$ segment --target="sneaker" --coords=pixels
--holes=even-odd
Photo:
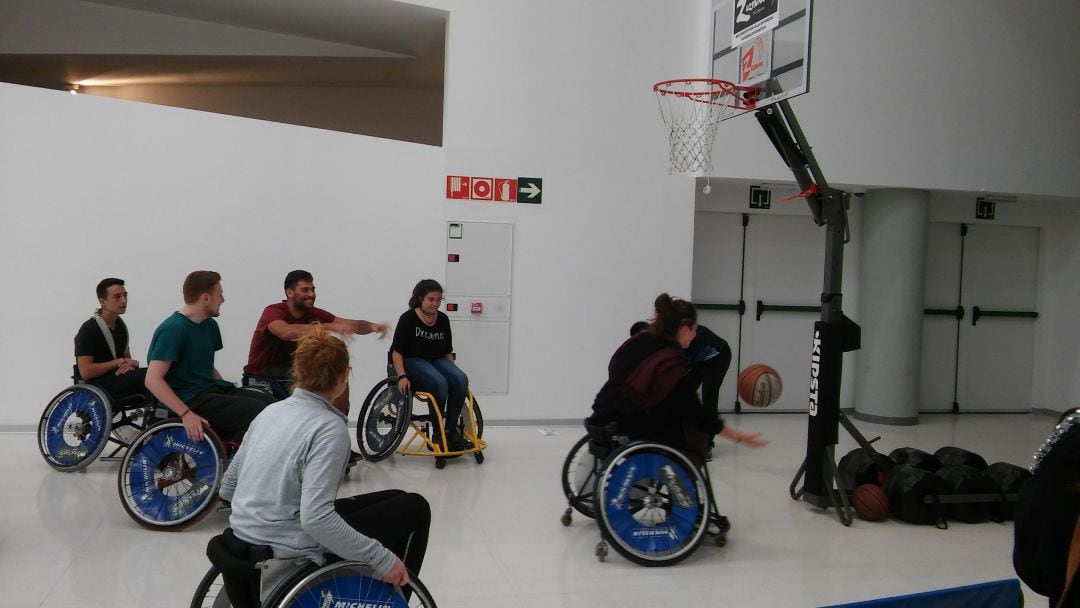
[[[473,448],[473,444],[462,436],[459,432],[449,432],[447,435],[447,445],[449,451],[465,451]]]

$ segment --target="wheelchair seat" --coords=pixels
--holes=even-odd
[[[287,398],[291,395],[294,382],[293,378],[251,375],[244,373],[241,378],[241,386],[253,389],[261,390],[272,395],[276,398],[280,400]]]
[[[233,608],[260,608],[260,580],[259,563],[273,558],[273,550],[270,546],[250,544],[236,537],[231,528],[227,528],[223,533],[212,538],[207,545],[206,554],[212,564],[220,570],[224,583],[224,587]]]

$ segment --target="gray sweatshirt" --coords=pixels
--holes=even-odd
[[[238,538],[251,543],[271,546],[277,558],[304,557],[320,565],[324,562],[323,548],[343,558],[369,564],[380,577],[387,575],[396,562],[395,555],[375,540],[357,532],[336,513],[334,504],[351,450],[345,416],[319,395],[297,388],[291,397],[267,407],[251,424],[240,448],[224,476],[218,495],[232,502],[230,525]]]

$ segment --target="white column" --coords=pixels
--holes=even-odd
[[[926,256],[927,244],[929,196],[927,191],[898,189],[875,189],[867,192],[862,201],[863,212],[859,314],[856,320],[862,326],[862,344],[855,376],[855,418],[871,422],[900,425],[918,424]]]

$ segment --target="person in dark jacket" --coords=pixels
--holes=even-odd
[[[603,427],[615,422],[618,433],[634,438],[656,441],[685,451],[700,463],[704,461],[705,451],[711,436],[718,434],[734,442],[759,447],[766,444],[759,433],[744,433],[726,426],[716,412],[704,407],[697,397],[696,388],[700,380],[690,373],[690,362],[685,351],[695,338],[698,328],[696,311],[692,304],[663,293],[654,301],[655,315],[648,328],[633,335],[618,348],[608,365],[609,377],[595,399],[592,414],[587,420],[587,425]]]
[[[1069,572],[1070,545],[1074,543],[1080,514],[1080,407],[1065,412],[1055,430],[1036,454],[1031,468],[1032,476],[1021,490],[1015,513],[1013,563],[1018,576],[1035,591],[1049,597],[1049,607],[1080,608],[1080,581],[1073,581],[1066,595],[1066,583]],[[1072,575],[1079,576],[1074,565]]]

